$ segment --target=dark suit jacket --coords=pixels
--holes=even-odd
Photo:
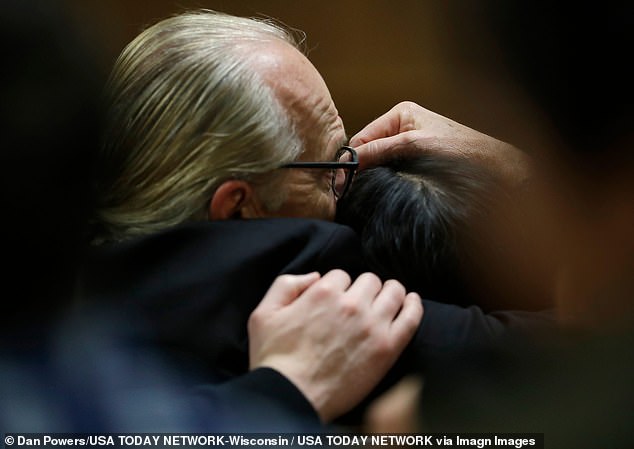
[[[46,327],[19,334],[5,335],[0,351],[0,428],[16,432],[79,432],[83,433],[134,432],[179,432],[198,433],[221,432],[313,432],[325,430],[313,407],[300,391],[282,375],[273,369],[260,368],[221,383],[209,382],[208,376],[199,377],[197,373],[171,360],[170,354],[143,338],[144,331],[132,316],[123,314],[111,307],[87,308],[76,310]],[[14,344],[6,345],[9,336]]]
[[[97,248],[87,262],[80,289],[83,298],[117,304],[127,310],[139,323],[148,326],[158,342],[189,362],[196,361],[222,378],[244,373],[248,368],[247,319],[277,275],[287,273],[325,272],[337,268],[345,270],[354,278],[367,270],[358,239],[350,228],[333,223],[315,220],[281,218],[261,220],[235,220],[193,223],[124,243]],[[395,371],[401,373],[407,370],[414,360],[416,367],[429,355],[485,344],[511,329],[529,328],[549,322],[550,316],[532,312],[505,312],[486,314],[477,307],[464,308],[424,299],[424,317],[416,335]]]

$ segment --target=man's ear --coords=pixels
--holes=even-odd
[[[253,190],[249,183],[241,180],[228,180],[221,184],[215,191],[209,204],[208,216],[210,220],[221,220],[234,218],[242,216],[241,210],[244,205],[250,201],[253,195]]]

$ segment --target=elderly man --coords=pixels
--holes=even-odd
[[[305,396],[323,421],[330,421],[358,403],[389,369],[411,338],[422,314],[420,298],[392,280],[384,283],[368,272],[353,281],[345,271],[332,269],[347,265],[345,255],[340,263],[332,255],[320,262],[322,247],[333,240],[334,249],[351,245],[334,223],[297,220],[229,220],[282,216],[334,218],[336,195],[343,195],[357,163],[351,160],[336,161],[345,155],[356,158],[352,149],[341,149],[346,139],[342,124],[322,78],[296,47],[291,35],[273,24],[209,12],[184,14],[161,22],[140,35],[123,52],[112,75],[109,91],[111,97],[105,141],[97,162],[96,183],[97,204],[95,242],[100,244],[83,279],[83,296],[97,301],[122,303],[140,323],[147,324],[156,339],[184,365],[222,381],[255,368],[270,367],[286,376]],[[271,283],[282,274],[321,271],[282,296],[280,287],[266,294]],[[292,395],[280,388],[280,378],[271,378],[270,387],[291,401]],[[310,334],[306,321],[323,324],[321,335]],[[299,161],[325,162],[327,167],[305,167]],[[304,352],[305,361],[298,363],[295,355]],[[371,333],[356,332],[365,326]],[[301,303],[289,309],[289,302]]]
[[[411,297],[406,301],[404,288],[396,281],[383,282],[367,272],[357,238],[350,229],[332,223],[337,198],[344,195],[357,165],[355,150],[347,147],[345,129],[322,77],[303,54],[292,34],[268,21],[240,18],[213,12],[191,12],[167,19],[144,31],[125,49],[116,64],[110,83],[109,125],[97,163],[95,240],[98,245],[83,279],[83,292],[96,300],[121,302],[152,329],[158,340],[189,364],[215,373],[221,380],[248,371],[247,319],[277,275],[317,271],[328,275],[329,287],[374,301],[399,302],[408,305],[393,320],[410,313]],[[412,345],[416,359],[432,351],[474,344],[497,337],[517,315],[484,315],[480,310],[424,301],[425,317]],[[455,135],[437,133],[441,143],[447,137],[468,144],[473,137],[494,146],[500,143],[462,126]],[[381,375],[397,347],[366,375]],[[431,113],[427,118],[440,129],[453,122]],[[335,369],[338,360],[331,360],[323,369]],[[330,419],[344,410],[326,415]]]
[[[161,22],[138,36],[125,50],[118,60],[109,90],[112,97],[110,129],[107,134],[98,189],[100,204],[98,215],[102,229],[98,236],[102,240],[120,241],[130,237],[149,234],[184,222],[211,219],[281,217],[308,217],[332,220],[335,212],[335,198],[331,189],[332,171],[324,168],[278,170],[285,164],[298,161],[333,162],[346,141],[344,127],[323,79],[298,48],[299,44],[292,35],[274,24],[210,12],[184,14]]]
[[[12,170],[2,178],[6,199],[3,212],[15,219],[3,220],[5,257],[12,261],[3,279],[6,298],[0,340],[0,427],[15,432],[123,432],[313,431],[360,400],[375,384],[409,342],[423,312],[417,295],[406,296],[392,289],[381,289],[382,294],[371,295],[360,286],[379,283],[368,275],[344,291],[346,276],[336,270],[320,277],[318,273],[278,276],[249,317],[249,372],[218,385],[208,385],[209,376],[198,377],[184,365],[172,364],[168,352],[139,337],[155,330],[142,325],[144,315],[126,313],[113,300],[103,307],[70,307],[79,239],[84,227],[84,199],[88,184],[88,157],[98,140],[100,111],[98,101],[100,71],[92,58],[100,50],[80,33],[60,2],[45,0],[26,3],[8,1],[0,9],[1,31],[5,54],[18,55],[4,72],[0,95],[3,99],[2,146],[17,151],[2,151],[2,166],[29,166],[32,176],[26,189],[22,173]],[[44,190],[57,200],[37,208],[25,208]],[[40,219],[53,213],[65,218],[55,224]],[[183,381],[201,387],[182,390]],[[19,113],[36,107],[37,114]],[[111,299],[125,298],[121,291]]]

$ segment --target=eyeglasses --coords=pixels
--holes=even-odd
[[[283,165],[281,168],[331,169],[332,175],[331,186],[336,199],[338,200],[344,197],[348,190],[352,182],[355,173],[359,165],[357,153],[352,147],[344,146],[337,151],[334,162],[295,162]]]

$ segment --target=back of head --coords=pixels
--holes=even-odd
[[[494,207],[495,198],[499,193],[493,179],[466,159],[453,156],[424,155],[415,159],[395,161],[388,166],[361,171],[355,179],[349,195],[338,204],[338,221],[351,226],[360,235],[365,254],[371,268],[384,278],[395,278],[402,281],[407,288],[415,290],[428,297],[466,304],[473,300],[474,290],[472,278],[477,271],[477,254],[481,247],[479,229]],[[490,241],[492,250],[495,243]]]
[[[117,240],[150,233],[190,220],[206,218],[208,202],[218,185],[228,179],[236,178],[269,185],[268,193],[263,196],[271,209],[281,202],[275,191],[275,181],[266,173],[294,159],[302,148],[288,118],[251,63],[254,55],[266,43],[280,41],[299,47],[292,33],[269,21],[236,17],[210,11],[187,12],[162,21],[144,31],[123,50],[112,73],[107,93],[110,106],[103,147],[96,166],[97,236],[102,240]]]

